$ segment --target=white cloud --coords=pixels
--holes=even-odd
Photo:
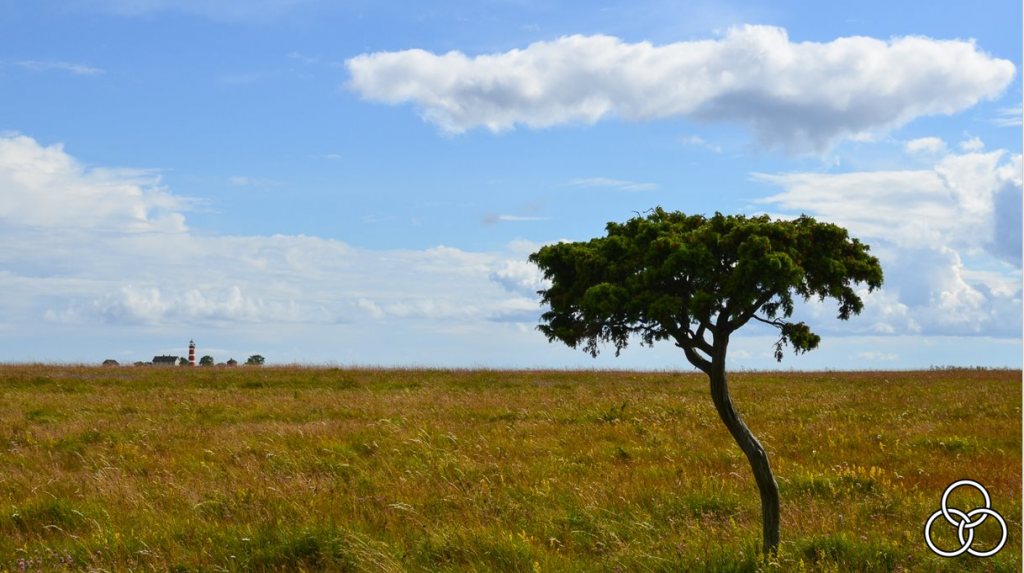
[[[696,135],[689,135],[681,136],[680,141],[683,145],[703,147],[717,153],[721,153],[722,149],[720,146],[711,144],[707,142],[702,138]]]
[[[495,321],[535,320],[539,313],[538,300],[521,297],[506,299],[486,307],[477,306],[473,304],[447,298],[443,299],[419,296],[413,296],[383,303],[370,299],[359,299],[357,306],[366,311],[374,320],[387,320],[391,319],[404,320],[460,321],[471,322],[482,320]]]
[[[937,137],[924,137],[907,141],[903,147],[907,152],[917,154],[940,154],[946,152],[947,148],[945,141]]]
[[[62,71],[66,71],[76,75],[95,75],[102,74],[104,70],[83,64],[58,61],[45,61],[28,60],[15,62],[16,65],[34,71],[48,71],[53,70]]]
[[[293,51],[286,56],[291,59],[297,60],[302,63],[308,65],[317,64],[321,62],[319,58],[307,56],[301,53]]]
[[[189,323],[193,324],[278,322],[295,323],[336,322],[336,318],[324,308],[292,301],[268,301],[258,296],[245,296],[237,285],[219,292],[214,289],[188,289],[168,293],[155,286],[140,288],[128,285],[85,303],[74,301],[64,310],[47,309],[43,318],[51,322],[88,323],[98,320],[114,324],[138,324],[155,325]]]
[[[983,250],[1008,263],[1021,267],[1020,212],[995,207],[1019,202],[1021,194],[1021,156],[999,151],[985,153],[951,154],[944,157],[930,170],[858,172],[838,174],[798,173],[779,175],[754,174],[756,178],[783,186],[786,191],[763,200],[790,210],[812,212],[864,236],[882,238],[904,248],[943,245],[972,252]]]
[[[231,185],[239,187],[272,187],[281,186],[280,182],[274,180],[263,178],[238,175],[235,175],[228,178],[228,181]]]
[[[948,154],[930,170],[869,172],[837,174],[802,173],[756,177],[782,186],[784,191],[765,200],[784,209],[807,213],[849,229],[852,235],[868,243],[880,260],[887,280],[882,291],[867,295],[864,316],[857,321],[880,333],[964,334],[1019,337],[1021,328],[1022,209],[1021,156],[998,151],[987,153]]]
[[[993,124],[1000,127],[1020,127],[1022,124],[1022,104],[1018,103],[1014,106],[1000,109],[996,118],[992,119]]]
[[[723,38],[655,46],[647,42],[629,43],[610,36],[569,36],[502,53],[470,57],[456,50],[440,55],[417,49],[359,55],[345,62],[352,77],[347,86],[365,99],[392,104],[415,102],[425,119],[448,132],[459,133],[478,127],[502,132],[518,125],[540,128],[569,123],[591,124],[608,117],[643,120],[682,116],[700,120],[738,122],[750,128],[765,146],[821,151],[839,138],[870,137],[921,116],[955,113],[1001,93],[1016,73],[1010,61],[992,58],[967,41],[904,37],[887,41],[864,37],[840,38],[828,43],[791,42],[784,29],[767,26],[745,26],[730,29]]]
[[[959,146],[963,151],[970,152],[977,152],[981,151],[986,147],[982,141],[979,137],[975,136],[967,140],[962,141]]]
[[[149,170],[88,168],[64,152],[60,143],[44,147],[26,136],[0,137],[0,189],[4,189],[4,200],[0,202],[0,219],[10,225],[73,228],[116,228],[122,231],[141,232],[179,232],[185,229],[183,216],[178,212],[187,208],[189,200],[170,194],[160,186],[159,174]]]
[[[543,273],[537,266],[526,260],[512,260],[505,262],[491,273],[491,279],[500,284],[510,291],[522,294],[535,299],[539,290],[550,288],[550,282],[544,279]]]
[[[306,236],[215,236],[190,232],[180,211],[190,202],[163,189],[156,174],[142,170],[86,168],[59,145],[43,146],[27,136],[0,137],[0,189],[4,189],[4,201],[0,203],[0,240],[4,245],[0,286],[8,296],[0,304],[0,314],[32,323],[41,319],[70,326],[95,324],[172,327],[195,325],[261,324],[338,324],[370,320],[453,320],[467,323],[512,320],[535,322],[541,311],[535,294],[505,290],[512,280],[525,280],[509,266],[524,255],[517,252],[479,253],[443,246],[420,250],[373,250],[352,247],[340,241]]]
[[[654,183],[641,183],[630,181],[618,180],[601,177],[593,177],[589,178],[581,178],[573,179],[563,185],[567,187],[588,188],[609,188],[624,191],[634,192],[637,191],[648,191],[657,189],[658,185]]]
[[[530,222],[550,220],[550,217],[538,216],[526,216],[490,213],[486,215],[482,218],[482,223],[487,226],[492,226],[502,222]]]

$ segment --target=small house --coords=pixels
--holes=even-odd
[[[177,356],[161,355],[163,356],[154,356],[152,363],[155,365],[172,366],[176,366],[178,363],[179,357]]]
[[[238,365],[238,362],[234,359],[232,358],[227,361],[226,365],[229,367],[234,367]]]

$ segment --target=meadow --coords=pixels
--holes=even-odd
[[[711,405],[706,377],[690,372],[422,370],[279,367],[189,368],[5,365],[0,374],[0,571],[609,571],[1022,571],[1022,372],[958,369],[909,372],[732,373],[732,400],[770,454],[782,496],[782,547],[770,560],[760,556],[760,506],[749,466]],[[984,484],[1010,532],[1005,547],[991,558],[935,556],[924,544],[923,527],[949,484],[966,477]],[[980,552],[997,544],[1001,531],[993,519],[977,528],[973,547]],[[950,506],[967,511],[984,504],[979,492],[961,486],[950,497]],[[932,537],[941,548],[957,549],[956,530],[939,518]]]

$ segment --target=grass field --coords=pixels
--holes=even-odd
[[[760,561],[760,506],[749,466],[716,415],[703,375],[685,373],[330,369],[322,368],[116,368],[12,365],[0,367],[0,571],[611,571],[1021,571],[1022,376],[1020,371],[942,370],[919,372],[737,373],[730,377],[733,400],[772,457],[782,496],[782,550],[773,562]],[[949,484],[964,477],[980,481],[1009,527],[1007,546],[992,558],[939,558],[926,548],[922,529]],[[999,525],[991,520],[977,528],[973,547],[981,552],[996,545]],[[984,504],[979,492],[961,487],[950,498],[950,506],[968,511]],[[939,518],[933,539],[948,551],[960,546],[955,529]]]

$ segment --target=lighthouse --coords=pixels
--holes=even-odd
[[[189,365],[192,367],[196,366],[195,355],[195,350],[196,346],[194,340],[190,340],[189,347],[189,353],[188,357]]]

